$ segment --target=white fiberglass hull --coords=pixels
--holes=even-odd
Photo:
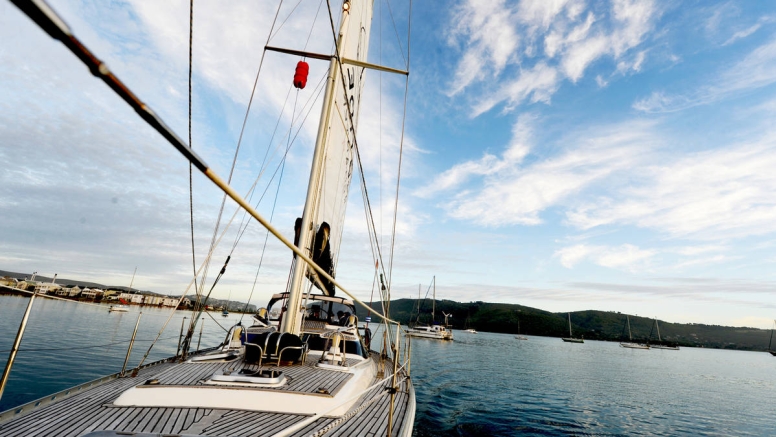
[[[620,346],[625,348],[638,349],[650,349],[649,345],[633,343],[620,343]]]
[[[433,332],[409,330],[406,335],[411,337],[420,338],[424,338],[442,340],[453,340],[452,333],[446,334]]]

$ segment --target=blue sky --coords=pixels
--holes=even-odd
[[[418,2],[413,5],[410,78],[392,297],[411,297],[436,274],[440,298],[518,303],[554,311],[613,310],[674,321],[769,327],[776,312],[776,126],[776,6],[763,2],[554,1]],[[137,287],[175,295],[185,288],[192,271],[188,221],[188,167],[180,156],[74,59],[63,46],[47,37],[7,2],[0,7],[0,158],[5,169],[0,175],[0,268],[126,285],[138,265]],[[188,2],[51,0],[73,31],[183,137],[187,135]],[[195,3],[193,146],[221,174],[227,176],[276,2],[215,2],[201,0]],[[232,183],[245,193],[269,159],[256,187],[268,191],[258,210],[271,216],[281,152],[291,122],[293,137],[272,221],[290,236],[294,218],[300,216],[319,108],[316,87],[327,66],[313,60],[307,89],[289,93],[295,58],[270,53],[265,60]],[[384,250],[388,247],[393,211],[404,81],[399,77],[369,72],[359,127],[359,144]],[[353,186],[337,276],[361,298],[369,299],[373,271],[358,185]],[[270,44],[329,53],[332,35],[318,1],[284,4],[280,20],[292,13]],[[370,61],[401,68],[406,44],[406,3],[375,0]],[[217,294],[245,299],[250,292],[264,244],[264,232],[253,224],[246,232]],[[205,256],[221,198],[203,177],[194,176],[197,259]],[[262,263],[253,302],[260,304],[286,284],[290,255],[271,239]],[[239,215],[214,257],[217,270],[234,242]],[[236,209],[227,202],[226,217]]]

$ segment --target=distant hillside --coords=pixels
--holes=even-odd
[[[56,283],[65,286],[75,286],[93,288],[99,288],[105,290],[129,291],[129,286],[107,286],[103,284],[85,281],[69,279],[57,277]],[[21,280],[32,277],[32,273],[22,273],[0,270],[0,277],[7,276]],[[245,302],[229,301],[228,310],[232,312],[245,310]],[[214,307],[221,307],[226,305],[227,299],[211,299],[207,302]],[[150,291],[133,288],[132,290],[141,294],[161,296],[167,296],[162,294]],[[41,275],[36,275],[35,281],[46,282],[50,282],[53,278]],[[257,306],[252,304],[247,307],[247,312],[254,312]],[[192,301],[196,300],[196,295],[186,295]],[[170,295],[178,297],[181,295]]]
[[[470,326],[480,331],[516,334],[518,330],[518,319],[521,334],[560,337],[568,335],[567,313],[553,313],[535,308],[512,304],[477,302],[461,303],[448,300],[437,300],[435,318],[439,323],[444,321],[443,312],[453,315],[448,321],[455,329],[464,329],[468,317]],[[747,350],[767,350],[770,331],[753,328],[695,324],[682,324],[659,321],[661,337],[664,341],[684,346]],[[618,341],[622,339],[626,318],[625,314],[592,310],[571,312],[572,326],[575,336],[582,336],[587,339]],[[417,299],[400,299],[391,302],[391,317],[406,325],[417,317]],[[651,332],[653,342],[657,342],[657,333],[652,331],[654,323],[652,319],[630,315],[631,330],[635,341],[648,341]],[[427,323],[431,318],[431,300],[426,300],[421,303],[421,323]],[[359,310],[359,318],[363,319],[364,312]],[[378,302],[372,308],[381,308]]]
[[[82,287],[106,289],[125,291],[129,290],[129,286],[107,286],[103,284],[85,281],[76,280],[64,278],[58,276],[55,283],[65,286],[70,286],[70,285]],[[0,277],[7,276],[18,279],[31,278],[32,273],[24,273],[12,272],[0,270]],[[36,275],[35,280],[41,282],[51,282],[52,277],[41,275]],[[144,294],[155,295],[160,295],[157,293],[140,290],[133,288],[134,291],[138,291]]]

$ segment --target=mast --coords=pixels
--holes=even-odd
[[[657,331],[658,338],[660,343],[662,343],[662,341],[659,329],[659,325],[657,319],[655,319],[655,324]]]
[[[133,276],[132,276],[129,288],[129,292],[131,293],[135,275],[137,270],[137,266],[136,266],[133,273]]]
[[[336,52],[340,59],[333,55],[330,64],[304,208],[299,231],[298,247],[313,258],[312,248],[313,238],[325,222],[331,227],[323,233],[327,241],[316,244],[329,245],[331,260],[336,262],[342,231],[347,194],[352,174],[354,140],[360,95],[363,85],[363,69],[350,65],[344,67],[340,64],[343,58],[366,61],[373,2],[352,0],[344,2]],[[281,331],[299,335],[303,311],[301,306],[302,292],[308,267],[300,258],[294,257],[293,271],[286,312],[283,317]],[[330,273],[334,276],[334,265],[332,261]],[[350,102],[342,101],[346,93]],[[347,83],[348,90],[344,89],[343,83]],[[344,69],[346,77],[341,76]],[[333,168],[325,168],[328,164]]]
[[[626,315],[626,320],[628,329],[629,337],[629,341],[632,341],[631,328],[629,322],[629,317],[630,316]]]
[[[419,283],[418,295],[417,306],[417,314],[415,324],[415,326],[418,326],[420,322],[420,318],[421,298],[421,290],[422,284]]]
[[[570,318],[570,313],[568,313],[568,317],[569,331],[569,337],[573,339],[572,330]]]
[[[432,308],[432,325],[435,320],[435,275],[433,278],[432,284],[433,282],[433,289]]]

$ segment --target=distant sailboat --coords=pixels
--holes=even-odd
[[[477,333],[476,329],[472,328],[471,325],[471,320],[469,315],[467,313],[467,317],[464,326],[466,332],[474,334],[478,334]]]
[[[776,356],[776,350],[773,350],[772,347],[772,342],[773,338],[774,328],[772,328],[769,342],[768,351],[772,356]],[[774,326],[776,329],[776,318],[774,321]]]
[[[228,309],[231,295],[231,291],[230,289],[227,301],[222,310],[222,315],[223,317],[227,317],[229,316],[229,312]]]
[[[576,343],[584,343],[584,340],[581,338],[574,338],[573,336],[571,323],[570,318],[570,313],[568,313],[569,336],[569,337],[561,339],[565,342]]]
[[[453,340],[453,333],[445,327],[434,322],[435,306],[435,275],[433,281],[432,310],[432,320],[431,325],[421,325],[417,324],[405,332],[407,336],[419,338],[426,338],[442,340]],[[418,300],[418,319],[420,315],[420,297]],[[445,325],[447,325],[447,319],[450,315],[445,313]]]
[[[631,327],[630,329],[629,317],[630,316],[626,315],[626,323],[628,331],[629,338],[629,342],[621,342],[620,345],[622,347],[636,349],[650,349],[650,345],[638,343],[633,343],[632,340]]]
[[[658,344],[650,346],[655,349],[675,350],[679,350],[679,346],[675,346],[665,345],[663,344],[659,329],[659,325],[657,320],[655,317],[655,320],[654,320],[658,338]]]
[[[520,328],[519,317],[517,320],[517,335],[515,335],[515,339],[520,340],[528,340],[528,338],[526,336],[520,335]]]
[[[128,303],[124,299],[118,298],[121,303],[120,305],[111,305],[108,311],[109,313],[114,312],[128,312],[129,310]],[[130,293],[132,293],[132,287],[134,282],[134,278],[137,271],[137,267],[135,267],[130,283],[128,291]]]

